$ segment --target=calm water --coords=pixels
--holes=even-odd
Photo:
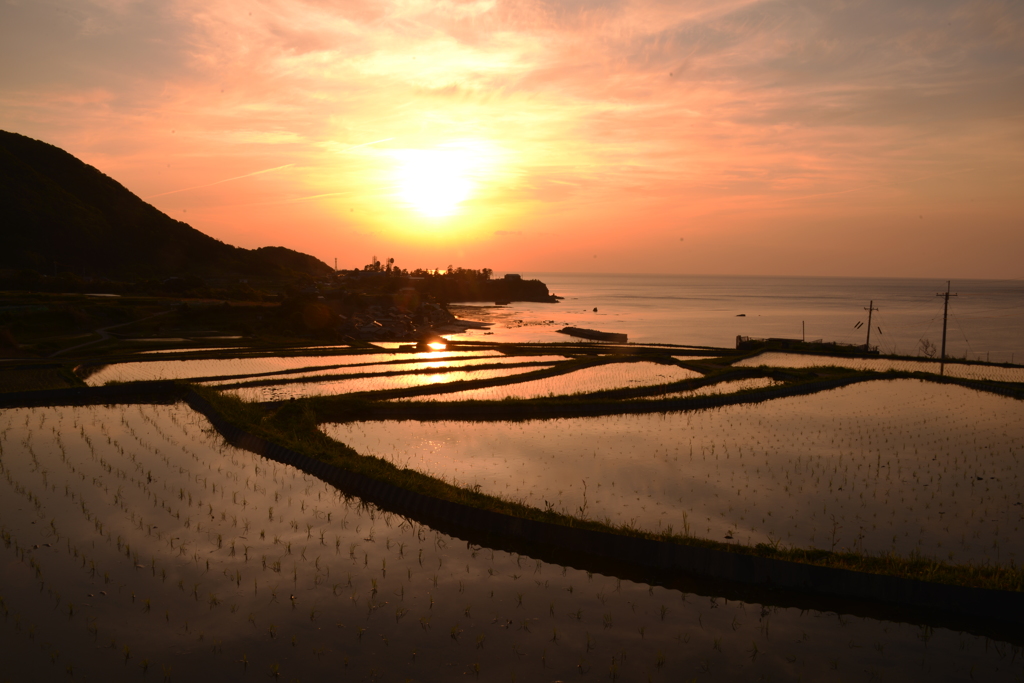
[[[225,444],[203,418],[182,405],[15,409],[0,413],[0,439],[4,468],[0,487],[0,679],[16,681],[460,681],[908,681],[1019,681],[1022,657],[1014,645],[954,630],[685,592],[687,584],[663,588],[471,544],[375,507],[301,472]]]
[[[566,341],[554,331],[567,324],[629,334],[630,341],[734,347],[736,336],[801,338],[804,323],[807,339],[864,344],[866,336],[867,308],[871,300],[878,310],[873,313],[871,343],[884,352],[917,355],[921,338],[941,344],[943,299],[935,294],[946,290],[946,281],[920,279],[630,275],[524,273],[524,277],[542,279],[552,292],[566,298],[558,304],[517,303],[504,307],[469,305],[458,307],[457,316],[494,322],[490,336],[475,330],[456,338],[526,341]],[[1024,360],[1024,281],[961,280],[953,282],[948,334],[947,353],[958,357],[1005,362]],[[858,321],[866,324],[855,330]]]
[[[700,377],[696,371],[678,367],[646,362],[634,363],[616,363],[583,369],[562,375],[507,385],[462,391],[446,394],[421,396],[409,400],[444,401],[475,400],[503,400],[509,398],[535,398],[549,396],[562,396],[621,388],[631,388],[662,384]]]
[[[785,546],[911,555],[915,551],[936,559],[980,563],[1018,562],[1024,554],[1020,459],[1024,433],[1024,414],[1017,400],[954,386],[907,379],[868,382],[812,395],[702,411],[505,422],[431,421],[377,421],[322,425],[326,433],[361,452],[492,494],[559,511],[652,530],[687,529],[698,537],[735,540],[747,544],[779,541]]]

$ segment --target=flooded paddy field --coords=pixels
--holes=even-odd
[[[422,361],[448,359],[464,357],[490,357],[501,356],[500,352],[486,349],[475,351],[441,351],[424,353],[411,352],[330,354],[323,356],[269,356],[234,358],[134,361],[103,366],[84,379],[89,386],[100,386],[112,381],[121,382],[182,379],[258,374],[315,368],[326,369],[352,365],[382,363],[390,361]]]
[[[697,396],[707,396],[732,393],[781,385],[783,383],[771,378],[748,378],[748,379],[725,381],[707,385],[691,390],[658,395],[652,398],[662,398],[666,399],[685,398]]]
[[[361,392],[368,392],[447,384],[451,382],[480,380],[507,377],[540,369],[545,366],[529,365],[525,367],[511,363],[509,367],[472,370],[452,370],[442,369],[435,373],[411,373],[395,375],[374,375],[347,379],[252,386],[224,389],[222,393],[234,395],[247,402],[264,402],[303,398],[314,396],[327,396]]]
[[[212,386],[236,383],[246,378],[257,379],[290,380],[298,378],[328,377],[372,373],[384,373],[432,370],[444,371],[448,369],[479,365],[517,365],[527,363],[544,363],[553,364],[568,359],[564,356],[481,356],[409,362],[395,362],[326,367],[292,372],[275,373],[271,375],[251,375],[241,378],[210,380],[201,383]]]
[[[226,445],[202,417],[183,406],[115,406],[111,407],[11,409],[0,415],[0,644],[5,678],[13,680],[323,680],[584,680],[723,681],[746,680],[1017,680],[1024,671],[1021,649],[1010,644],[947,629],[747,602],[621,579],[468,543],[369,505],[295,469]]]
[[[175,354],[182,353],[210,352],[221,351],[228,351],[237,349],[243,351],[248,350],[244,347],[197,347],[195,348],[186,348],[136,351],[137,355]]]
[[[767,352],[733,363],[737,367],[752,367],[765,366],[783,368],[804,368],[832,366],[864,371],[885,372],[892,370],[907,372],[925,372],[938,374],[940,369],[939,361],[913,360],[882,358],[861,358],[837,357],[781,352]],[[1008,367],[979,363],[969,363],[951,362],[947,360],[944,371],[945,375],[964,379],[1001,381],[1002,382],[1024,382],[1024,367]]]
[[[359,451],[465,486],[534,506],[607,522],[748,544],[777,543],[789,547],[914,555],[962,563],[1019,563],[1024,556],[1024,472],[1024,413],[1018,401],[957,386],[903,379],[870,381],[810,395],[690,412],[508,422],[427,421],[376,421],[322,425],[325,433]]]
[[[629,363],[612,363],[582,369],[557,376],[500,386],[404,399],[412,401],[429,401],[502,400],[516,398],[524,399],[595,392],[604,390],[665,384],[701,377],[701,373],[681,367],[641,361]]]

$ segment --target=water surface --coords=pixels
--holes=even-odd
[[[880,358],[857,358],[824,356],[778,352],[766,352],[734,363],[736,367],[755,367],[762,366],[789,368],[802,368],[832,366],[848,368],[863,371],[887,372],[891,370],[910,372],[925,372],[939,374],[941,364],[937,361],[920,361]],[[947,363],[944,368],[944,375],[952,377],[980,380],[990,380],[1006,382],[1024,382],[1024,367],[1004,367],[973,363]]]
[[[1000,642],[944,629],[732,600],[628,581],[471,544],[362,502],[294,469],[226,445],[203,418],[182,406],[8,409],[0,417],[0,533],[0,647],[5,679],[78,681],[303,680],[485,680],[831,680],[963,680],[1010,681],[1021,672],[1019,650]]]
[[[454,338],[500,341],[565,341],[566,337],[555,332],[565,325],[627,333],[631,342],[700,345],[734,348],[737,336],[820,339],[855,344],[866,343],[866,320],[866,309],[874,301],[871,343],[886,353],[917,355],[922,337],[938,345],[942,336],[943,299],[934,294],[946,291],[946,281],[925,279],[814,277],[714,276],[535,273],[523,276],[540,279],[565,300],[555,304],[518,302],[500,307],[471,304],[451,309],[461,317],[493,323],[490,337],[474,329]],[[951,283],[958,297],[950,300],[947,351],[950,355],[997,362],[1020,362],[1024,357],[1024,281],[962,280]]]
[[[424,373],[361,377],[348,379],[251,386],[222,390],[226,393],[234,395],[247,402],[263,402],[284,400],[314,396],[327,396],[361,392],[368,392],[447,384],[452,382],[491,379],[510,376],[537,370],[544,366],[520,367],[513,365],[509,367],[484,370],[442,370],[429,374]]]
[[[498,351],[483,350],[479,351],[445,351],[431,352],[326,354],[322,356],[298,356],[286,357],[270,356],[230,358],[138,361],[106,365],[84,379],[89,386],[100,386],[112,381],[120,382],[183,379],[232,375],[250,375],[308,368],[318,368],[322,369],[347,365],[361,365],[403,360],[416,361],[438,360],[446,358],[500,356]]]
[[[1021,494],[1024,453],[1024,412],[1019,401],[955,386],[912,380],[876,380],[816,394],[689,412],[510,422],[384,421],[323,425],[326,433],[363,453],[525,504],[653,530],[671,529],[717,540],[731,538],[747,544],[779,542],[787,546],[926,556],[956,562],[1003,563],[1024,559],[1024,499]]]
[[[553,396],[561,396],[623,388],[659,385],[700,377],[701,373],[681,367],[648,362],[612,363],[582,369],[556,376],[506,385],[434,395],[414,397],[401,400],[422,401],[504,400],[513,398],[526,399]]]

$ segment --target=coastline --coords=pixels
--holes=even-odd
[[[863,309],[873,299],[882,333],[873,335],[871,345],[880,345],[882,353],[917,356],[921,337],[936,342],[941,338],[942,300],[934,296],[947,285],[941,279],[755,276],[585,274],[530,271],[522,277],[538,277],[565,299],[554,307],[518,303],[504,309],[456,301],[450,308],[461,317],[495,322],[494,336],[503,340],[521,342],[554,340],[554,327],[571,326],[626,333],[631,341],[642,343],[669,343],[732,348],[736,336],[801,338],[805,326],[806,338],[857,344],[865,343],[864,328],[854,329],[856,322],[867,319]],[[951,303],[947,355],[996,362],[1019,362],[1024,359],[1024,318],[1013,313],[1024,298],[1024,280],[953,280],[953,286],[961,296]]]

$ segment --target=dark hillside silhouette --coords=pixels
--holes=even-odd
[[[69,271],[79,275],[124,278],[194,275],[205,277],[275,277],[298,274],[320,276],[332,274],[333,268],[311,256],[278,246],[251,250],[230,246],[164,214],[135,195],[113,179],[57,147],[14,133],[0,131],[0,256],[0,268],[29,269],[49,274]]]

